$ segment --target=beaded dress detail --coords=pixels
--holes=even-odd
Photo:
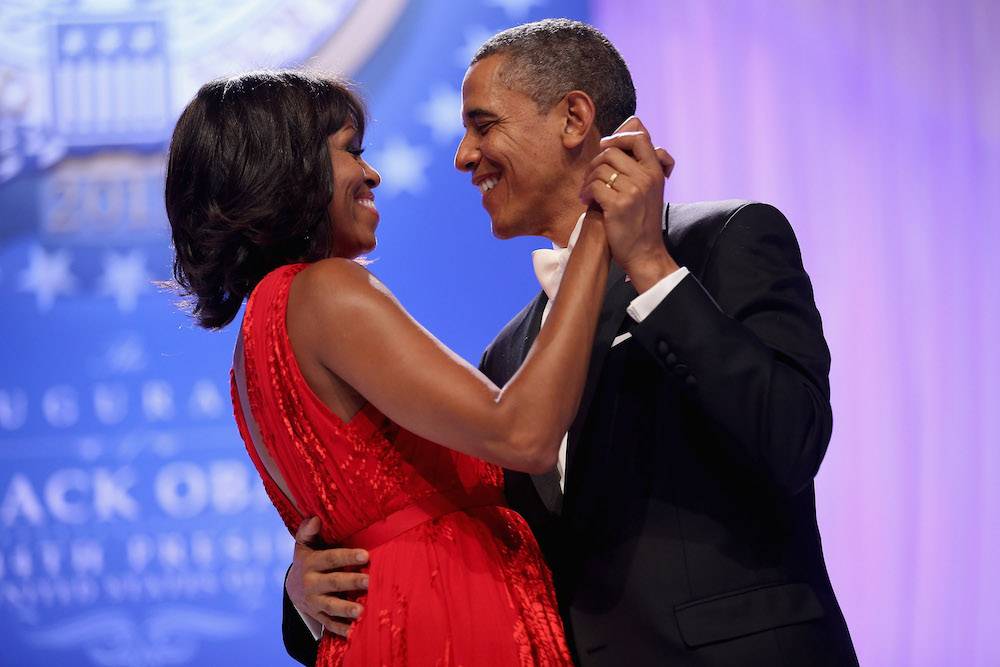
[[[325,632],[320,642],[317,665],[431,665],[450,666],[571,665],[549,571],[523,517],[503,505],[501,468],[421,438],[390,421],[369,403],[346,423],[328,408],[308,386],[295,359],[286,329],[287,301],[292,280],[307,264],[294,264],[274,270],[259,283],[248,300],[235,365],[241,364],[245,393],[241,394],[235,369],[232,378],[234,412],[243,440],[271,499],[291,534],[305,517],[319,516],[326,544],[363,547],[369,551],[369,590],[355,599],[365,608],[347,639]],[[264,461],[256,448],[262,445],[271,461]],[[268,472],[268,464],[276,468],[280,482]]]

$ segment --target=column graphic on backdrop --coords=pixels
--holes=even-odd
[[[61,21],[56,24],[52,52],[52,98],[57,131],[70,147],[81,146],[128,145],[161,142],[168,131],[171,116],[165,30],[162,18],[138,20],[127,19],[106,21]]]

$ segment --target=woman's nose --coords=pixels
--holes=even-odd
[[[362,166],[366,184],[371,188],[378,187],[381,181],[381,177],[378,171],[367,162],[363,161]]]

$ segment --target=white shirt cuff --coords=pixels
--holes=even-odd
[[[650,288],[632,300],[627,309],[629,315],[636,323],[641,323],[689,273],[687,267],[681,267],[660,280]]]
[[[324,628],[321,623],[320,623],[307,614],[295,607],[301,618],[304,623],[314,638],[317,642],[321,639]]]

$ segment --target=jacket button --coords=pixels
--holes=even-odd
[[[678,376],[684,376],[688,374],[688,366],[682,363],[680,363],[673,367],[674,373]]]
[[[665,356],[665,361],[667,365],[672,366],[677,363],[677,358],[674,353],[670,353]]]
[[[658,342],[657,349],[661,356],[666,356],[669,352],[669,347],[666,341],[661,340]]]
[[[685,379],[685,385],[689,388],[693,389],[697,386],[697,382],[696,378],[692,375],[688,375]]]

